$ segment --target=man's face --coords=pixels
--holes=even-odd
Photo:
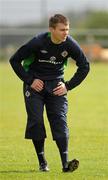
[[[69,32],[69,24],[66,25],[62,23],[58,23],[55,28],[53,28],[51,27],[50,29],[52,40],[56,42],[54,43],[60,43],[66,40],[67,36]]]

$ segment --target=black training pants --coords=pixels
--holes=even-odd
[[[40,140],[46,138],[46,132],[44,124],[44,119],[43,114],[44,110],[44,106],[46,107],[46,111],[47,115],[49,121],[52,134],[54,140],[58,139],[59,138],[68,138],[69,134],[67,124],[67,107],[68,109],[67,96],[65,95],[61,96],[57,96],[53,95],[53,90],[57,85],[60,80],[53,80],[49,81],[44,81],[44,90],[40,91],[42,92],[37,92],[34,90],[28,85],[24,84],[24,96],[27,114],[27,124],[25,134],[25,138],[30,139]]]

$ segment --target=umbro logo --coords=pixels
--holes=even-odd
[[[45,54],[49,52],[45,50],[44,50],[41,50],[40,49],[41,53]]]

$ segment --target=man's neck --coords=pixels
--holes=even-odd
[[[55,38],[54,37],[51,33],[51,41],[55,44],[61,44],[63,42]]]

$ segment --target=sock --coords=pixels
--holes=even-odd
[[[60,154],[63,168],[67,168],[68,156],[68,138],[60,138],[56,140],[56,143],[58,147]]]
[[[44,139],[37,141],[33,139],[32,140],[32,141],[34,145],[35,149],[39,162],[39,164],[44,164],[42,163],[46,164],[47,163],[45,158],[44,155],[44,145],[45,139]]]

